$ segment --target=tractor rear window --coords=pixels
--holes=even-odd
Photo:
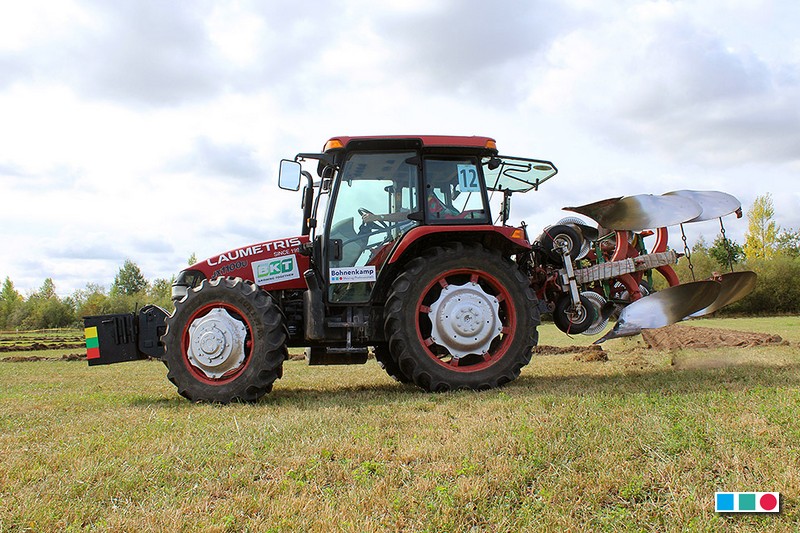
[[[424,162],[425,174],[425,199],[427,220],[431,223],[446,223],[450,224],[463,222],[476,223],[489,223],[489,214],[485,204],[484,191],[479,167],[477,161],[471,158],[458,159],[452,158],[426,158]]]

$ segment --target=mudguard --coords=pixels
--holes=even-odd
[[[467,225],[450,226],[446,225],[439,225],[435,226],[419,226],[406,233],[399,245],[393,251],[388,261],[389,264],[396,262],[410,246],[422,239],[434,235],[440,236],[445,240],[448,234],[455,234],[455,240],[463,240],[465,235],[482,233],[494,240],[503,247],[519,250],[530,250],[531,246],[526,237],[523,229],[510,226],[478,225],[471,226]]]

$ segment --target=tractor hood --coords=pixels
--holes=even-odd
[[[192,271],[201,273],[205,279],[209,279],[226,276],[240,277],[251,281],[267,290],[306,289],[306,284],[302,275],[309,267],[310,262],[308,257],[300,254],[300,247],[309,241],[308,235],[262,242],[233,249],[199,262],[182,272],[178,279],[184,278]]]

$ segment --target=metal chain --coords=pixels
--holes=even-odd
[[[694,271],[694,267],[691,260],[691,253],[687,242],[687,238],[685,234],[683,224],[680,224],[681,234],[682,234],[682,238],[684,245],[684,253],[687,259],[691,275],[694,282],[696,279]]]
[[[728,257],[728,261],[729,267],[731,272],[734,272],[733,261],[733,251],[732,246],[726,237],[726,231],[724,227],[722,217],[719,218],[721,231],[721,235],[727,252]]]

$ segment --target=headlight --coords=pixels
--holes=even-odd
[[[189,288],[184,285],[173,285],[171,292],[171,297],[173,301],[179,301],[183,299],[188,293]]]
[[[194,270],[184,270],[179,273],[172,285],[171,297],[173,301],[179,301],[187,295],[190,288],[199,286],[203,279],[205,279],[205,275],[201,272]]]

